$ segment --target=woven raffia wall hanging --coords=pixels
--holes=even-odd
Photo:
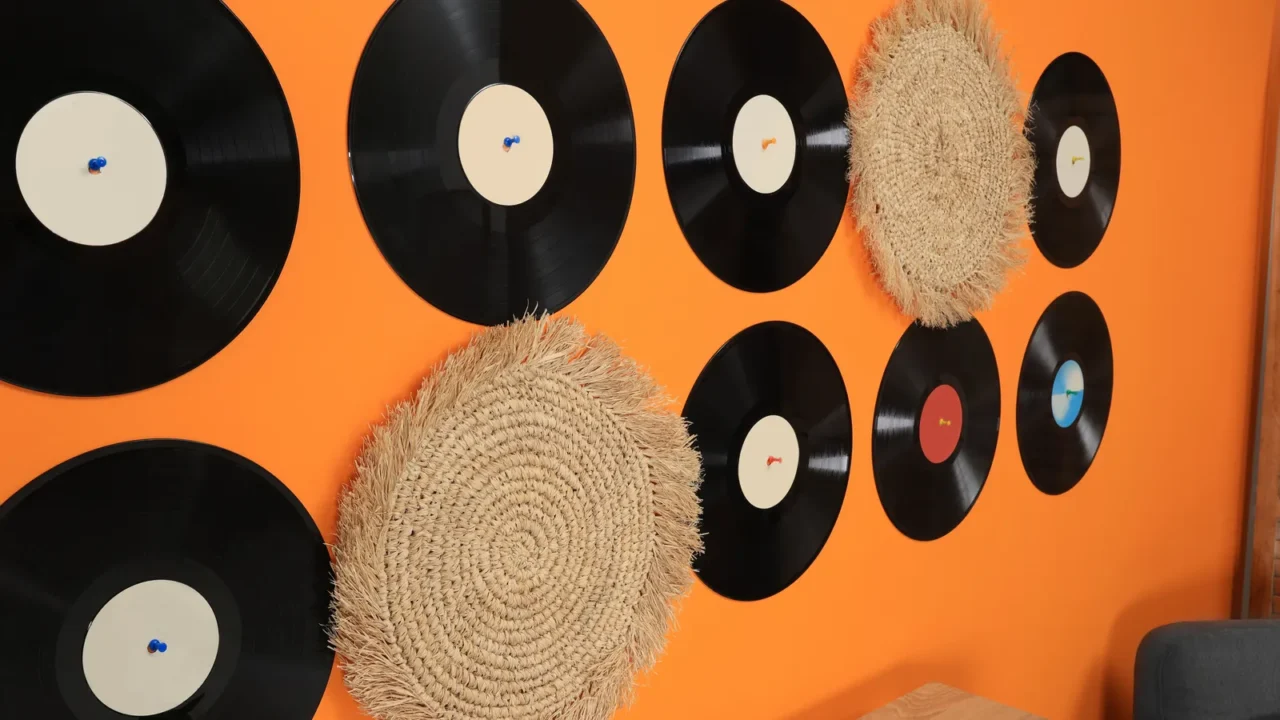
[[[341,498],[335,557],[336,586],[333,644],[341,656],[347,687],[366,712],[380,720],[469,720],[473,719],[602,720],[631,698],[635,674],[652,667],[663,647],[677,599],[690,590],[692,556],[701,548],[698,532],[700,463],[683,419],[671,412],[656,385],[611,342],[568,320],[531,317],[482,332],[429,375],[414,400],[396,408],[369,441],[357,464],[357,476]]]
[[[872,25],[872,42],[860,67],[849,116],[853,210],[881,284],[906,314],[931,327],[946,327],[969,319],[975,311],[986,309],[1005,283],[1008,272],[1024,262],[1018,242],[1025,233],[1034,162],[1032,147],[1022,131],[1022,107],[1015,83],[983,4],[977,0],[905,0]]]

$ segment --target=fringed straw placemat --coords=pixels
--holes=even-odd
[[[999,40],[980,0],[903,0],[872,26],[872,42],[861,65],[849,116],[853,210],[881,283],[906,314],[931,327],[945,327],[967,320],[975,311],[986,309],[1005,283],[1007,273],[1024,261],[1017,243],[1025,233],[1034,162],[1032,148],[1022,131],[1022,105],[1008,63],[999,51]]]
[[[631,698],[635,674],[652,667],[662,649],[676,600],[691,588],[691,557],[699,549],[697,488],[701,467],[683,419],[669,411],[659,389],[615,344],[566,319],[529,318],[482,332],[428,376],[415,399],[394,409],[387,423],[375,431],[357,463],[357,476],[341,499],[336,554],[334,647],[341,654],[347,687],[366,712],[381,720],[489,719],[590,720],[607,718]]]

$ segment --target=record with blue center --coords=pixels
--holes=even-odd
[[[1089,296],[1081,292],[1067,292],[1049,305],[1034,329],[1023,361],[1018,387],[1017,432],[1021,457],[1029,477],[1036,487],[1047,494],[1058,495],[1072,489],[1084,476],[1097,454],[1110,410],[1113,378],[1113,359],[1109,332],[1100,308]]]
[[[1059,368],[1054,378],[1051,402],[1051,409],[1056,423],[1063,428],[1071,427],[1079,416],[1083,403],[1084,382],[1083,373],[1078,362],[1074,360],[1067,360]]]

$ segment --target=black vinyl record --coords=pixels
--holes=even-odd
[[[890,357],[877,395],[872,446],[872,459],[877,493],[888,518],[901,533],[915,540],[928,541],[942,537],[958,526],[978,499],[992,464],[1000,426],[1000,388],[996,359],[986,333],[975,319],[944,330],[913,324],[904,333]]]
[[[311,720],[327,685],[333,661],[327,638],[331,581],[329,556],[318,529],[299,501],[266,470],[231,452],[193,442],[158,440],[111,445],[71,459],[33,480],[0,507],[0,641],[9,650],[0,662],[0,716],[49,720],[116,720],[144,716],[137,704],[164,703],[144,713],[157,720]]]
[[[1117,197],[1121,165],[1121,134],[1115,101],[1105,76],[1095,62],[1082,53],[1072,52],[1057,57],[1043,72],[1033,91],[1025,132],[1033,144],[1037,163],[1030,230],[1042,254],[1057,267],[1070,268],[1080,265],[1096,250],[1109,225]]]
[[[734,336],[708,361],[691,390],[683,411],[703,460],[705,479],[699,490],[705,551],[694,560],[694,569],[703,582],[716,593],[735,600],[759,600],[778,593],[796,581],[816,559],[834,527],[844,499],[852,454],[852,427],[849,403],[840,370],[823,343],[806,329],[788,322],[774,321],[751,326]]]
[[[667,185],[674,212],[687,240],[701,262],[724,283],[749,292],[771,292],[790,286],[810,271],[826,251],[841,220],[848,197],[848,136],[845,120],[849,105],[838,67],[819,33],[799,12],[780,0],[727,0],[710,11],[692,31],[678,57],[669,82],[663,110],[663,157]]]
[[[177,378],[217,354],[250,322],[274,286],[290,249],[299,207],[300,170],[295,135],[286,99],[268,60],[246,29],[219,0],[132,0],[128,2],[7,0],[0,11],[0,56],[11,70],[0,115],[0,144],[9,159],[0,175],[0,379],[29,389],[72,396],[104,396],[140,390]],[[102,114],[132,116],[125,129]],[[94,171],[92,161],[106,159],[106,167]]]
[[[349,110],[350,166],[358,198],[368,229],[387,262],[407,285],[435,308],[468,322],[495,326],[532,310],[554,312],[569,304],[592,283],[612,254],[629,213],[636,166],[634,124],[627,87],[611,47],[588,13],[574,0],[397,0],[382,18],[365,47],[356,74]]]
[[[1072,291],[1060,296],[1050,304],[1037,323],[1029,341],[1019,376],[1016,419],[1018,442],[1023,464],[1032,483],[1045,494],[1058,495],[1072,489],[1086,473],[1098,451],[1106,426],[1112,399],[1114,370],[1110,334],[1101,310],[1088,294]]]

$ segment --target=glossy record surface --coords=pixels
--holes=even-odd
[[[329,618],[330,558],[317,527],[296,498],[265,470],[234,453],[194,442],[160,440],[112,445],[69,460],[38,477],[0,506],[0,617],[0,643],[31,652],[9,653],[0,662],[0,717],[58,720],[114,720],[121,717],[94,699],[84,678],[80,651],[88,627],[101,606],[126,587],[149,579],[171,579],[190,585],[207,599],[219,622],[219,652],[208,680],[185,705],[160,717],[230,720],[311,720],[327,683],[333,659],[325,631]]]
[[[168,167],[168,187],[155,219],[135,237],[107,247],[80,246],[56,236],[35,218],[19,191],[12,162],[0,169],[0,380],[44,392],[83,396],[111,395],[155,386],[188,372],[224,348],[253,318],[277,280],[291,245],[299,207],[300,175],[296,141],[287,102],[270,64],[251,35],[222,3],[215,0],[132,0],[126,3],[102,3],[89,0],[7,0],[0,8],[0,61],[12,69],[0,109],[0,150],[13,154],[28,119],[47,103],[71,92],[96,91],[113,95],[140,110],[159,135]]]
[[[755,292],[775,291],[797,282],[821,259],[842,219],[848,194],[848,136],[844,121],[849,105],[838,67],[819,33],[799,12],[780,0],[729,0],[713,8],[694,29],[680,52],[670,79],[663,108],[663,157],[669,197],[686,239],[703,264],[722,281],[740,289]],[[738,111],[747,100],[762,94],[773,96],[788,110],[798,142],[795,163],[787,183],[773,194],[759,194],[745,184],[734,163],[731,140]]]
[[[1050,304],[1037,323],[1028,343],[1020,371],[1017,401],[1017,438],[1023,465],[1034,485],[1043,492],[1054,496],[1074,488],[1089,469],[1101,444],[1111,406],[1114,378],[1114,366],[1110,333],[1101,310],[1094,300],[1084,293],[1072,291],[1061,295]],[[1057,371],[1068,359],[1078,363],[1084,379],[1082,403],[1075,421],[1063,429],[1055,420],[1051,408],[1051,393]]]
[[[737,600],[758,600],[780,592],[798,579],[816,559],[834,527],[844,499],[852,452],[852,424],[845,384],[833,358],[818,338],[796,324],[775,321],[754,325],[734,336],[707,363],[689,394],[684,410],[703,460],[705,478],[700,490],[705,551],[695,558],[694,567],[700,579],[718,594]],[[751,505],[743,494],[738,477],[738,454],[745,436],[757,420],[770,414],[784,417],[796,432],[801,456],[793,485],[780,503],[766,511]]]
[[[585,10],[574,0],[398,0],[386,13],[371,36],[358,66],[349,109],[350,169],[367,226],[387,262],[410,288],[439,310],[472,323],[495,325],[531,310],[559,311],[588,287],[609,260],[628,215],[635,174],[634,124],[626,85],[609,44]],[[484,199],[471,186],[461,168],[457,144],[461,116],[476,92],[497,82],[514,85],[533,95],[545,112],[554,136],[554,159],[545,186],[526,203],[501,207]]]
[[[995,355],[983,327],[974,319],[947,329],[926,328],[915,323],[907,328],[890,357],[877,395],[872,443],[872,459],[876,488],[884,511],[898,530],[908,537],[922,541],[935,540],[955,529],[970,511],[983,488],[992,465],[1000,424],[1000,387]],[[945,461],[935,464],[925,457],[920,441],[921,412],[929,393],[942,384],[953,386],[960,398],[964,414],[957,448]]]
[[[1037,246],[1052,264],[1065,268],[1076,267],[1089,258],[1099,245],[1109,225],[1116,201],[1120,177],[1121,143],[1119,120],[1114,97],[1102,71],[1092,59],[1078,52],[1069,52],[1058,57],[1045,69],[1034,88],[1026,133],[1034,145],[1037,163],[1033,193],[1033,212],[1029,225]],[[1090,161],[1089,179],[1081,193],[1072,199],[1062,192],[1057,176],[1056,161],[1059,141],[1070,126],[1078,126],[1088,138]]]

